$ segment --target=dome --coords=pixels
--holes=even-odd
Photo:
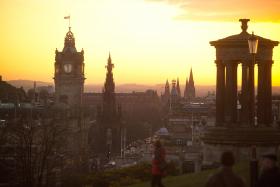
[[[156,135],[161,136],[169,136],[169,130],[168,132],[167,128],[163,127],[159,129],[156,133]]]

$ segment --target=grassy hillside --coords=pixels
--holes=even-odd
[[[206,170],[208,171],[204,171],[197,173],[188,174],[179,176],[171,177],[166,177],[163,181],[166,187],[203,187],[205,184],[209,176],[217,171],[218,170]],[[244,163],[238,164],[235,168],[234,166],[234,171],[240,175],[245,181],[247,186],[249,186],[249,163],[247,162],[248,163]],[[130,187],[149,187],[150,185],[150,183],[146,182],[147,183],[142,183],[129,186]]]

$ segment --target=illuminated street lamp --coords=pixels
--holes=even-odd
[[[251,33],[253,34],[249,37],[248,42],[249,48],[249,52],[250,54],[255,55],[257,53],[258,45],[258,39],[254,34],[254,32]]]
[[[258,163],[256,153],[256,148],[257,147],[253,146],[251,152],[252,150],[251,156],[250,167],[250,171],[251,187],[255,187],[257,182],[258,174]],[[255,62],[255,57],[257,53],[258,45],[258,38],[254,35],[253,31],[252,34],[248,39],[249,52],[252,56],[252,66],[254,66]],[[254,101],[252,104],[255,105]],[[254,80],[253,83],[251,84],[254,84]],[[253,112],[254,114],[254,111]]]

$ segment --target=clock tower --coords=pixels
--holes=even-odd
[[[61,52],[56,49],[55,54],[55,70],[54,74],[55,90],[55,104],[59,104],[63,103],[68,105],[70,107],[80,107],[82,103],[82,96],[84,89],[84,79],[85,81],[84,72],[84,53],[83,49],[78,53],[75,46],[75,39],[70,26],[69,30],[66,34],[64,42],[64,47]]]

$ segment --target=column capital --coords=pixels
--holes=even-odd
[[[224,64],[228,67],[229,65],[231,67],[235,67],[239,64],[238,61],[228,61],[228,63]]]
[[[219,65],[223,65],[223,61],[221,60],[215,60],[215,62],[214,60],[215,64]]]
[[[258,66],[265,65],[271,65],[275,62],[272,60],[260,60],[262,61],[258,61]]]
[[[251,66],[257,64],[256,62],[254,63],[253,64],[253,60],[247,60],[249,61],[244,61],[242,62],[242,66]]]

